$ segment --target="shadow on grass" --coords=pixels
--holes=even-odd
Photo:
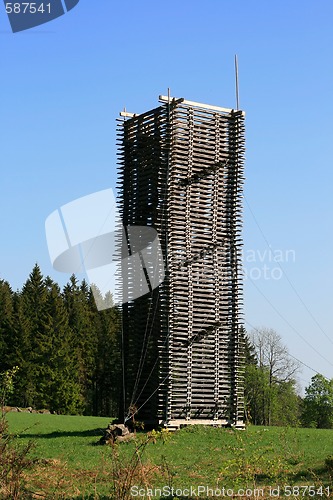
[[[285,475],[283,474],[279,477],[275,477],[273,481],[280,481],[282,480],[290,485],[294,485],[306,483],[317,483],[319,482],[326,486],[332,486],[332,475],[325,466],[315,468],[299,470]],[[261,486],[269,485],[268,480],[272,481],[273,479],[267,474],[256,474],[255,477],[256,482]]]
[[[332,484],[332,476],[330,472],[324,465],[323,467],[319,467],[311,469],[307,469],[301,470],[289,476],[291,477],[295,483],[302,480],[305,481],[321,481],[326,484]]]
[[[55,431],[48,433],[25,433],[18,434],[18,437],[23,438],[35,439],[44,438],[48,439],[68,437],[89,437],[102,436],[105,429],[99,428],[92,429],[81,431]]]

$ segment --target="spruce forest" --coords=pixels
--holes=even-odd
[[[121,375],[120,346],[120,314],[115,306],[103,311],[98,311],[90,288],[84,280],[80,284],[73,275],[62,291],[57,284],[48,277],[44,277],[36,264],[21,291],[14,292],[6,281],[0,280],[0,373],[18,366],[15,378],[15,389],[6,404],[19,407],[31,407],[35,409],[46,409],[52,412],[66,414],[81,414],[101,416],[118,415],[119,383]]]

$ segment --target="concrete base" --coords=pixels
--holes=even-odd
[[[163,421],[160,421],[160,425],[170,430],[177,430],[183,427],[191,425],[203,425],[217,427],[229,427],[244,430],[245,426],[244,422],[239,421],[235,424],[227,420],[223,419],[216,420],[210,419],[175,419],[167,422]]]

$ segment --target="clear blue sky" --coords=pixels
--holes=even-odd
[[[170,87],[172,96],[228,107],[235,107],[233,58],[238,53],[240,80],[240,105],[246,111],[247,139],[244,232],[245,270],[253,279],[245,279],[245,319],[253,326],[264,326],[276,329],[293,355],[328,377],[333,377],[332,288],[332,203],[333,29],[333,5],[330,0],[308,1],[188,0],[161,2],[151,0],[116,2],[109,0],[82,0],[69,14],[29,31],[12,34],[4,7],[0,6],[1,77],[0,108],[1,146],[1,216],[0,277],[9,281],[14,289],[21,288],[36,261],[44,272],[63,285],[69,277],[52,270],[46,244],[44,226],[46,217],[61,205],[93,192],[116,186],[116,118],[124,106],[130,111],[139,113],[156,105],[158,96]],[[279,280],[280,269],[270,256],[265,239],[284,261],[282,265],[294,289],[284,275]],[[305,367],[300,375],[304,386],[314,373]]]

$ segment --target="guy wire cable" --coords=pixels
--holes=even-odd
[[[274,260],[280,268],[288,282],[291,287],[301,303],[308,313],[317,326],[327,339],[333,344],[333,340],[328,336],[310,310],[303,300],[293,284],[286,273],[281,264],[281,263],[274,258]],[[254,220],[267,246],[271,251],[272,249],[262,229],[259,224],[255,215],[249,204],[249,203],[245,196],[244,197],[245,201]]]

